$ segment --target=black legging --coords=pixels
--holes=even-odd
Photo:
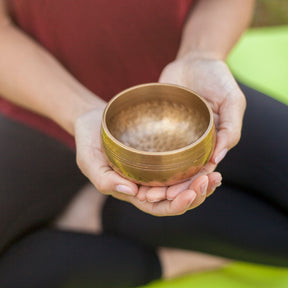
[[[181,216],[169,217],[156,217],[143,213],[129,204],[110,198],[106,201],[103,212],[104,234],[100,236],[49,229],[49,223],[62,211],[73,196],[88,181],[76,168],[74,152],[55,140],[0,115],[0,148],[2,152],[0,166],[0,248],[2,252],[0,259],[0,288],[77,287],[85,288],[92,287],[133,287],[144,284],[161,276],[161,268],[155,251],[158,246],[166,246],[194,250],[244,261],[288,267],[288,120],[288,110],[286,106],[247,87],[241,86],[247,98],[247,109],[245,117],[241,142],[227,156],[218,168],[223,175],[223,185],[199,207]]]

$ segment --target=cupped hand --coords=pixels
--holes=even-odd
[[[246,106],[245,98],[225,63],[220,60],[196,56],[192,54],[188,54],[166,66],[161,75],[160,82],[177,84],[191,89],[206,99],[213,111],[217,133],[216,145],[210,161],[206,164],[200,172],[191,179],[182,183],[166,187],[151,187],[138,185],[122,177],[110,168],[101,148],[100,131],[102,114],[104,109],[95,109],[80,116],[75,124],[75,134],[77,153],[77,163],[82,171],[101,193],[129,202],[144,212],[154,215],[160,216],[179,215],[200,205],[221,183],[221,174],[214,171],[217,165],[225,156],[227,152],[237,144],[240,138],[244,111]]]
[[[101,193],[112,196],[121,200],[129,202],[141,210],[147,213],[158,216],[164,216],[179,215],[201,204],[205,199],[207,194],[211,193],[219,184],[222,176],[218,173],[212,173],[200,176],[194,181],[188,181],[184,183],[168,187],[149,187],[138,185],[122,177],[110,167],[103,153],[101,146],[100,132],[101,126],[101,121],[104,107],[92,110],[80,116],[75,123],[75,137],[76,145],[77,163],[82,172],[86,175],[91,182]],[[172,194],[171,199],[167,198],[167,194]]]
[[[245,97],[224,61],[201,56],[190,53],[176,60],[165,67],[160,77],[160,82],[170,83],[180,85],[189,88],[197,93],[205,99],[210,105],[214,113],[214,118],[217,131],[217,137],[216,146],[210,161],[216,165],[224,158],[227,152],[237,144],[240,139],[244,112],[246,107],[246,102]]]
[[[169,199],[174,199],[179,193],[182,190],[192,186],[204,175],[208,175],[208,187],[207,196],[211,195],[216,187],[220,185],[221,175],[213,172],[220,161],[222,161],[228,151],[236,145],[240,139],[244,112],[246,107],[246,101],[244,96],[226,64],[221,60],[205,57],[191,53],[184,56],[178,59],[166,66],[161,75],[159,81],[163,83],[177,84],[188,88],[200,95],[209,103],[213,111],[216,128],[216,145],[210,160],[208,164],[196,175],[190,181],[168,188],[166,195]],[[149,191],[146,197],[149,197]]]

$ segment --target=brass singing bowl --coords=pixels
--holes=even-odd
[[[151,186],[167,186],[181,182],[192,177],[208,162],[215,144],[215,129],[212,110],[202,98],[190,90],[176,85],[155,83],[150,83],[132,87],[116,95],[107,105],[103,115],[101,131],[102,147],[110,166],[122,176],[136,183]]]

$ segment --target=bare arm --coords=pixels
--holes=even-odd
[[[162,189],[164,200],[168,194],[170,200],[165,200],[158,203],[139,201],[137,197],[139,190],[137,185],[121,177],[110,168],[101,150],[99,126],[101,122],[101,117],[105,102],[94,95],[73,77],[43,48],[11,24],[4,7],[4,0],[0,0],[0,95],[17,104],[52,119],[71,134],[75,135],[78,166],[100,192],[130,202],[140,209],[148,213],[156,215],[177,215],[195,207],[204,201],[205,197],[201,187],[207,187],[207,194],[212,193],[221,180],[219,173],[209,171],[186,183]],[[229,2],[237,3],[241,0],[200,0],[194,10],[186,25],[180,50],[178,60],[167,67],[162,74],[163,81],[178,82],[182,85],[195,89],[195,83],[210,93],[204,93],[213,107],[215,114],[219,114],[221,125],[218,125],[217,147],[216,152],[222,147],[232,148],[231,142],[225,140],[225,131],[234,131],[234,126],[223,120],[228,115],[223,112],[227,108],[239,105],[239,101],[231,106],[231,99],[237,99],[231,91],[226,93],[224,98],[215,97],[215,87],[208,87],[208,81],[207,72],[211,77],[211,66],[208,62],[208,70],[202,65],[205,81],[201,83],[201,72],[196,66],[195,55],[202,55],[201,59],[206,55],[216,55],[215,59],[224,58],[243,29],[232,30],[219,38],[215,37],[215,33],[221,33],[224,16],[219,20],[222,24],[217,23],[217,16],[212,22],[212,14],[219,15],[222,9],[226,10],[225,5],[230,7],[231,12],[239,8],[230,5]],[[223,41],[219,48],[216,42]],[[211,10],[207,10],[209,5],[213,5]],[[224,96],[219,86],[220,95]],[[192,59],[186,55],[193,55]],[[228,82],[232,80],[228,76]],[[185,78],[180,77],[185,74]]]
[[[77,160],[78,166],[99,191],[104,194],[108,194],[132,203],[137,202],[135,196],[138,192],[138,185],[121,177],[109,167],[101,149],[100,134],[100,129],[102,114],[106,103],[98,97],[96,97],[63,68],[60,63],[41,46],[12,24],[6,11],[4,0],[0,0],[0,95],[20,106],[52,119],[75,137]],[[162,215],[166,215],[183,213],[194,194],[188,191],[171,203],[167,201],[163,207],[151,210],[151,206],[142,208],[147,212]],[[126,194],[129,198],[122,198]]]
[[[224,60],[239,38],[249,25],[253,14],[255,0],[198,0],[189,17],[184,28],[181,46],[178,55],[180,57],[190,52],[197,53],[218,59]]]
[[[78,116],[89,110],[99,107],[104,107],[105,102],[94,95],[82,85],[61,66],[48,52],[13,25],[10,20],[6,10],[4,0],[0,0],[0,95],[3,97],[16,104],[45,116],[53,120],[61,126],[68,132],[73,135],[74,133],[74,123]]]
[[[167,82],[185,86],[195,91],[202,96],[209,102],[214,113],[214,117],[217,131],[217,139],[215,148],[210,161],[204,168],[203,173],[210,177],[211,173],[225,156],[227,152],[237,144],[240,139],[244,112],[246,107],[246,101],[244,96],[224,61],[228,54],[244,31],[249,25],[254,9],[254,0],[198,0],[192,10],[188,18],[183,32],[181,44],[176,60],[166,66],[160,77],[160,82]],[[182,189],[190,189],[193,182],[187,182],[182,184],[181,189],[169,188],[166,194],[172,200]],[[220,183],[217,184],[219,177],[214,180],[209,180],[207,195],[210,195]]]

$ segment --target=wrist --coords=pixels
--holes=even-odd
[[[253,8],[254,0],[244,1],[238,0],[232,1],[220,0],[214,1],[206,0],[202,0],[196,2],[196,3],[186,20],[183,31],[179,53],[179,57],[193,51],[201,54],[203,53],[207,57],[224,61],[238,40],[249,25],[254,10]]]
[[[69,105],[65,104],[65,107],[59,111],[54,113],[55,117],[54,121],[67,131],[70,135],[75,136],[75,124],[78,118],[87,113],[91,111],[96,109],[100,110],[104,110],[105,106],[106,106],[106,102],[88,90],[84,89],[82,91],[78,91],[70,95]]]
[[[180,48],[177,54],[176,59],[183,59],[187,58],[192,59],[197,59],[216,60],[222,61],[224,62],[226,57],[222,54],[215,51],[213,51],[202,49],[190,49]]]

